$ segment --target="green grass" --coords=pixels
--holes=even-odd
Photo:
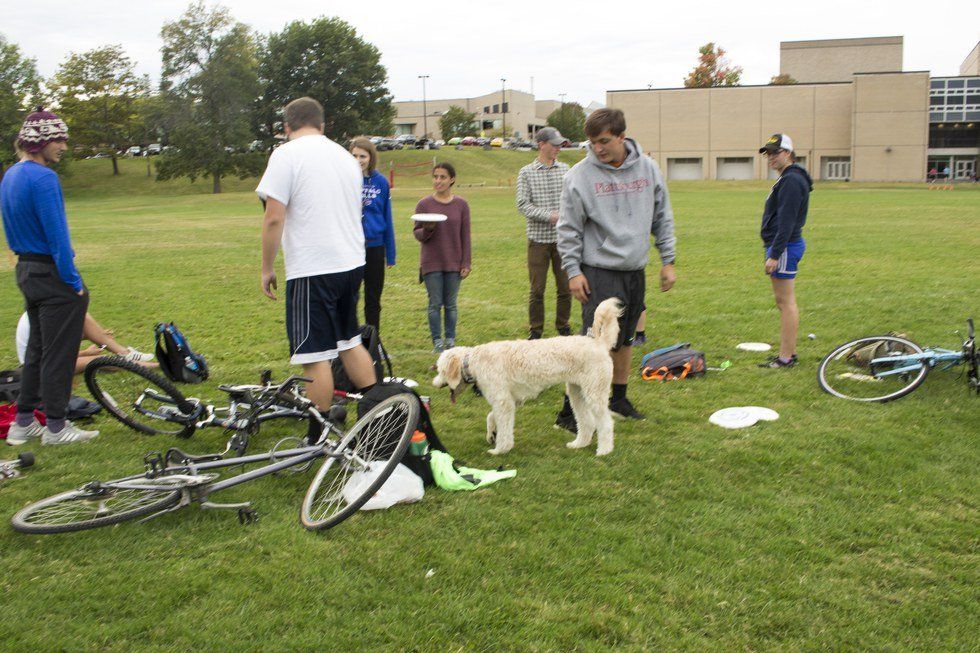
[[[516,467],[518,477],[471,494],[430,490],[421,503],[355,517],[323,535],[303,531],[296,514],[310,475],[264,479],[229,491],[222,500],[252,500],[262,516],[257,525],[240,527],[232,514],[188,509],[153,521],[63,536],[27,537],[0,527],[4,608],[0,637],[5,650],[270,650],[513,651],[786,650],[976,650],[976,608],[980,595],[978,538],[979,398],[968,395],[963,377],[935,372],[913,395],[891,404],[867,406],[838,401],[818,390],[814,369],[825,351],[849,338],[898,329],[923,344],[958,346],[967,315],[980,316],[975,257],[980,245],[980,193],[968,188],[932,193],[917,185],[819,185],[811,198],[807,254],[797,288],[802,318],[801,365],[781,372],[757,369],[758,356],[735,350],[736,342],[777,338],[778,318],[762,268],[758,221],[767,183],[672,183],[679,242],[678,285],[665,295],[648,285],[650,348],[690,340],[715,364],[731,358],[733,367],[700,380],[663,385],[631,380],[630,395],[648,421],[617,424],[615,453],[605,458],[563,447],[567,435],[550,427],[562,393],[554,388],[518,411],[516,449],[500,459],[484,453],[484,401],[467,393],[455,406],[431,387],[424,289],[417,282],[418,251],[407,220],[422,190],[395,189],[399,260],[387,279],[383,304],[384,339],[399,374],[417,378],[432,397],[435,426],[452,453],[475,467]],[[175,320],[212,364],[213,380],[187,393],[218,400],[217,382],[250,382],[265,368],[288,374],[283,308],[259,294],[259,211],[250,180],[227,184],[238,191],[211,197],[209,182],[148,183],[139,162],[127,162],[122,179],[107,177],[108,161],[82,161],[65,187],[78,264],[92,292],[91,311],[130,345],[149,349],[154,322]],[[460,191],[473,207],[474,267],[461,289],[459,341],[465,345],[526,335],[526,286],[523,227],[509,189],[471,188]],[[4,518],[25,504],[85,481],[138,471],[143,453],[176,445],[202,454],[224,445],[219,430],[200,432],[187,442],[139,436],[103,415],[94,422],[104,434],[88,446],[36,449],[38,465],[0,488]],[[529,154],[451,151],[463,184],[512,177]],[[780,421],[725,432],[706,421],[718,407],[755,404],[775,408]],[[1,261],[6,278],[0,312],[0,368],[14,364],[13,329],[20,311],[8,260]],[[253,450],[273,445],[280,435],[263,431]],[[432,156],[398,152],[401,161]]]

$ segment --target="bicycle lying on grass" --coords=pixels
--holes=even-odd
[[[868,402],[887,402],[909,394],[923,383],[929,371],[935,367],[946,370],[965,363],[968,367],[968,386],[980,394],[980,354],[976,351],[973,319],[968,319],[968,336],[959,351],[939,348],[924,348],[900,335],[889,335],[865,337],[840,345],[824,357],[818,369],[818,381],[822,389],[835,396],[845,399]]]
[[[296,383],[310,380],[292,376],[277,387],[267,383],[255,394],[246,391],[241,397],[250,409],[241,419],[250,421],[276,407],[289,407],[324,426],[319,441],[311,445],[285,448],[286,443],[304,444],[299,438],[283,438],[268,452],[251,455],[228,455],[230,450],[244,451],[248,443],[249,428],[236,430],[223,453],[193,456],[173,447],[164,454],[153,452],[144,457],[145,472],[115,480],[89,482],[77,488],[26,506],[11,518],[14,530],[37,534],[69,532],[111,525],[134,519],[147,520],[197,502],[204,509],[236,509],[242,523],[256,519],[250,502],[221,504],[209,500],[214,493],[264,476],[286,471],[303,472],[317,459],[326,457],[306,492],[300,511],[301,524],[309,530],[332,528],[357,511],[382,486],[403,457],[419,415],[419,403],[411,393],[397,394],[378,403],[346,433],[321,415],[312,402],[301,395]],[[233,466],[266,463],[266,465],[222,480],[216,470]]]

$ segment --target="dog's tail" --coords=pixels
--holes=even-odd
[[[621,303],[617,298],[609,298],[600,303],[595,312],[592,328],[592,336],[607,350],[611,350],[616,344],[620,331],[618,319],[624,309]]]

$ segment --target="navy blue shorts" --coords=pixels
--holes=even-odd
[[[805,240],[801,238],[799,240],[788,243],[782,254],[778,260],[778,265],[776,269],[771,275],[771,277],[785,279],[794,279],[797,274],[799,263],[803,256],[805,251]],[[771,258],[770,253],[770,248],[766,247],[766,258]]]
[[[290,364],[305,364],[336,359],[340,352],[355,347],[361,343],[357,314],[357,306],[360,285],[363,279],[364,266],[352,270],[287,280],[286,289],[286,326],[290,347]]]

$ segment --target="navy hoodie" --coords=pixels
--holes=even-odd
[[[813,187],[812,180],[806,170],[796,164],[792,164],[784,170],[772,188],[766,200],[762,221],[761,236],[770,258],[779,259],[786,247],[787,243],[799,240],[802,236],[802,230],[807,218],[809,194]]]
[[[388,265],[394,265],[396,260],[395,240],[390,197],[389,183],[383,174],[375,170],[371,175],[363,178],[362,203],[362,222],[365,240],[365,247],[385,246],[386,261]]]

